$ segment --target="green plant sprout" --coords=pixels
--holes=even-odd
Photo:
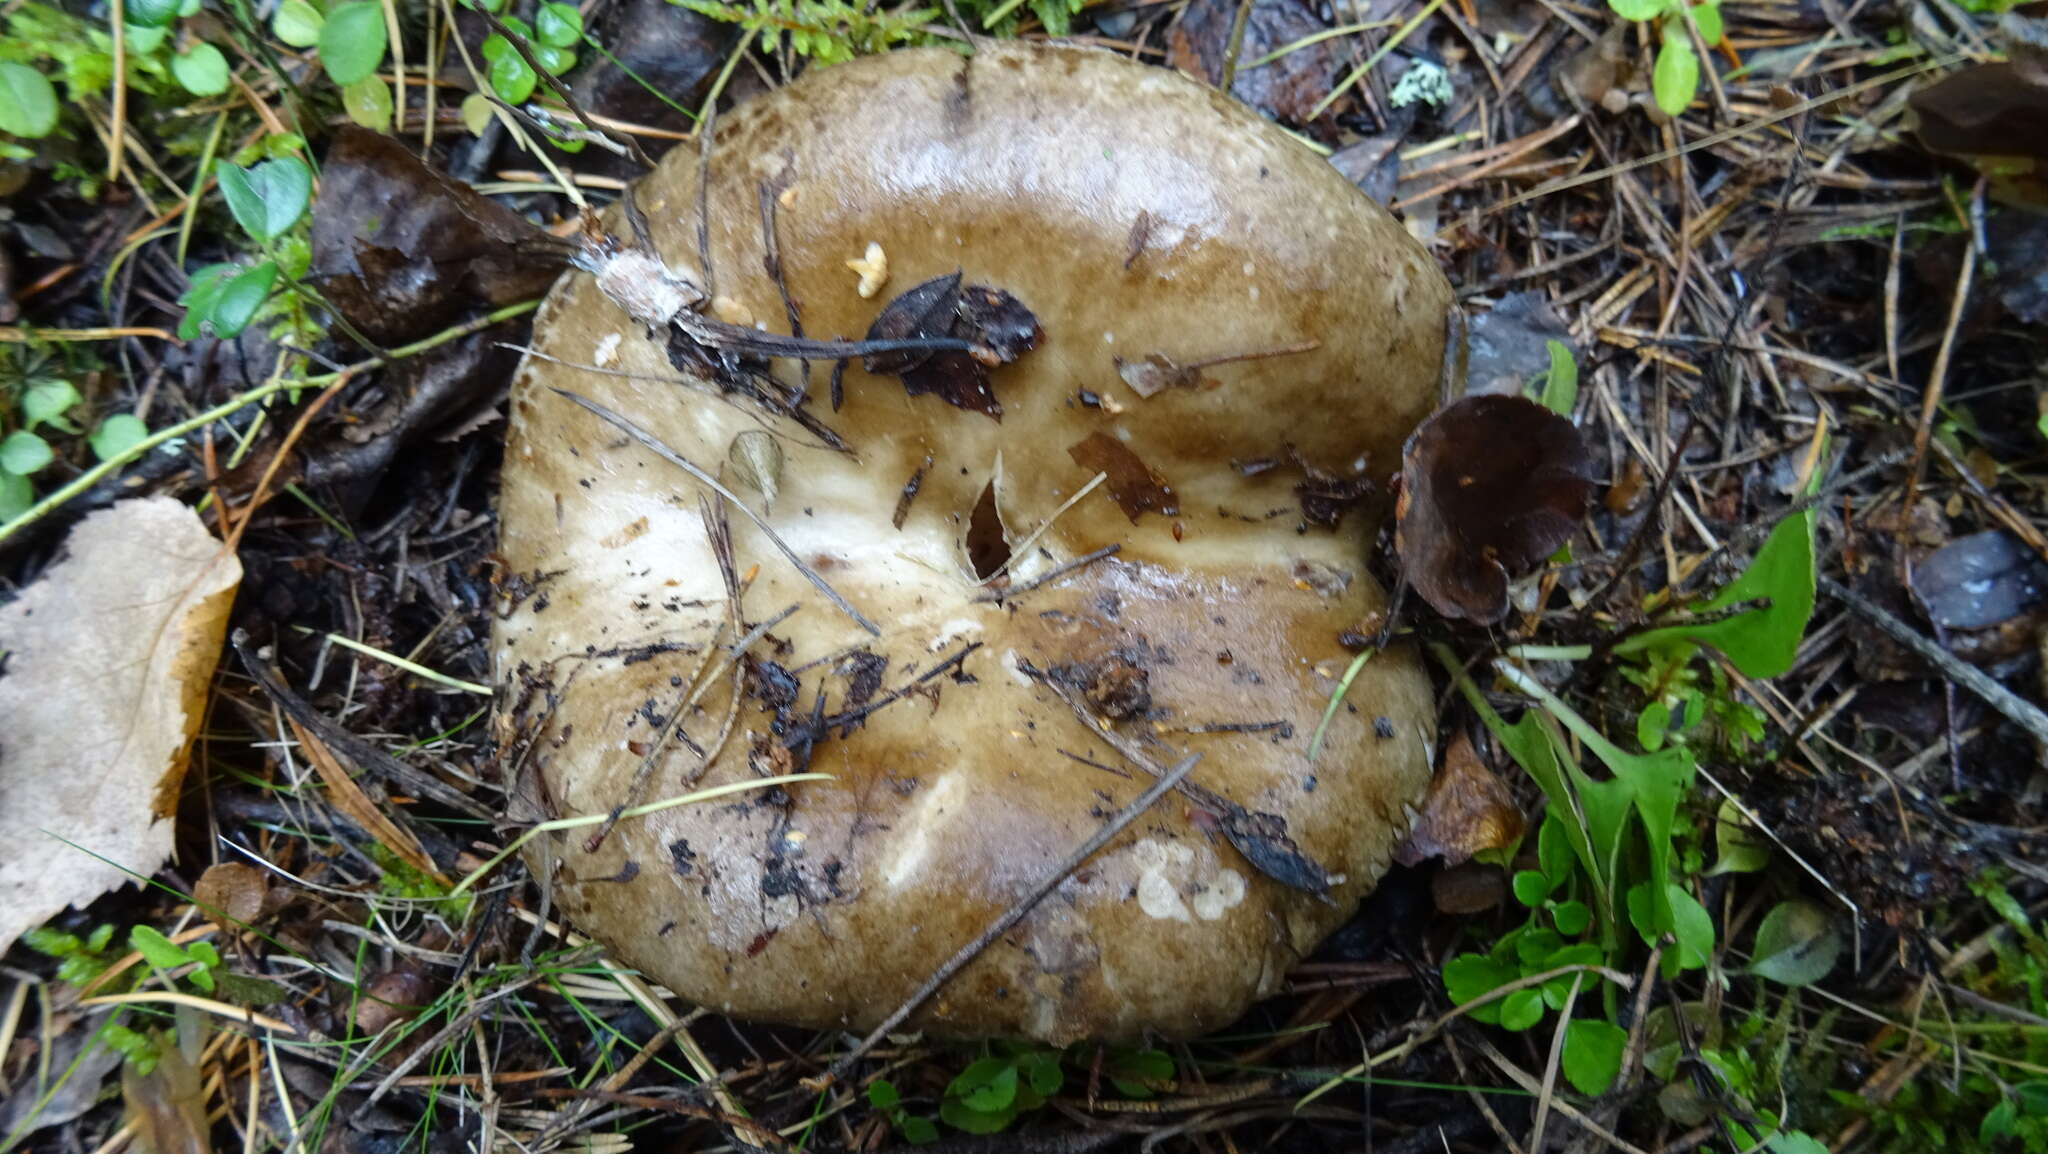
[[[1684,0],[1608,0],[1610,9],[1625,19],[1640,23],[1656,23],[1660,40],[1652,72],[1652,91],[1656,104],[1667,116],[1678,117],[1690,103],[1699,88],[1702,67],[1687,26],[1688,20],[1704,45],[1714,46],[1723,40],[1724,28],[1718,0],[1692,4]]]
[[[1641,753],[1623,749],[1518,664],[1504,658],[1494,664],[1500,677],[1536,703],[1512,724],[1501,718],[1444,646],[1433,650],[1497,741],[1540,787],[1549,804],[1536,836],[1536,868],[1516,871],[1510,888],[1527,918],[1484,952],[1460,954],[1445,963],[1441,976],[1455,1004],[1476,1003],[1505,986],[1560,969],[1574,970],[1474,1007],[1473,1018],[1511,1030],[1532,1030],[1568,1005],[1597,1004],[1605,1012],[1576,1016],[1564,1024],[1560,1068],[1571,1087],[1590,1096],[1605,1092],[1619,1072],[1626,1033],[1617,1021],[1617,990],[1601,979],[1597,998],[1573,1003],[1574,985],[1585,982],[1583,966],[1621,969],[1638,944],[1663,947],[1660,966],[1666,978],[1711,965],[1717,945],[1714,919],[1678,878],[1693,871],[1673,868],[1699,852],[1681,809],[1698,776],[1698,753],[1688,735],[1711,714],[1749,720],[1727,692],[1724,676],[1704,688],[1691,671],[1703,647],[1717,648],[1745,676],[1770,677],[1789,669],[1815,605],[1812,515],[1810,511],[1781,521],[1743,573],[1699,607],[1613,647],[1643,665],[1630,680],[1658,688],[1635,726]],[[1784,986],[1815,982],[1831,968],[1842,946],[1825,911],[1790,901],[1772,910],[1760,927],[1750,973]],[[1717,873],[1761,869],[1769,854],[1730,802],[1716,819]],[[1567,349],[1552,343],[1552,368],[1538,388],[1547,405],[1568,412],[1577,378]],[[1597,779],[1580,764],[1587,753],[1609,774]],[[1761,738],[1758,728],[1733,727],[1745,739]]]
[[[45,434],[84,435],[96,456],[103,461],[128,450],[147,433],[144,424],[131,414],[115,413],[101,420],[88,435],[70,416],[84,402],[70,378],[53,374],[48,356],[32,352],[24,362],[6,364],[0,374],[0,523],[17,516],[33,505],[36,496],[32,478],[55,462],[59,453]]]
[[[1171,1081],[1176,1073],[1172,1058],[1160,1050],[1079,1045],[1064,1052],[1035,1044],[995,1042],[949,1082],[939,1100],[938,1117],[954,1129],[975,1135],[1002,1133],[1021,1115],[1040,1108],[1067,1083],[1066,1065],[1080,1071],[1097,1071],[1124,1097],[1141,1101],[1153,1097],[1154,1087]],[[932,1118],[912,1112],[897,1087],[886,1079],[876,1079],[867,1086],[868,1104],[888,1119],[905,1141],[918,1146],[936,1141],[941,1133]]]
[[[113,924],[100,924],[85,938],[46,926],[30,930],[22,935],[22,943],[32,950],[59,961],[57,977],[60,981],[76,986],[83,986],[104,973],[112,962],[104,956],[116,930]]]
[[[902,45],[922,42],[922,28],[938,15],[937,8],[911,8],[889,11],[844,0],[753,0],[749,3],[728,3],[723,0],[670,0],[690,10],[716,20],[741,26],[747,38],[757,37],[762,51],[773,53],[786,41],[791,51],[824,65],[844,62],[858,56],[875,54]],[[1044,0],[1055,5],[1064,0]]]

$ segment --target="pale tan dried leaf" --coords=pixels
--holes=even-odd
[[[174,814],[190,745],[200,723],[241,568],[190,509],[169,497],[121,502],[78,523],[66,541],[66,555],[12,603],[0,608],[0,651],[8,654],[0,689],[0,949],[64,909],[154,873],[172,852]]]
[[[209,867],[194,886],[194,902],[220,928],[230,932],[252,924],[263,914],[270,895],[269,874],[252,866],[237,862],[225,862]]]
[[[330,803],[373,836],[408,865],[444,884],[452,884],[440,871],[412,833],[394,822],[372,801],[337,758],[331,748],[314,733],[289,717],[288,722],[302,749],[328,788]]]
[[[1452,740],[1422,806],[1421,817],[1394,853],[1395,861],[1410,866],[1429,858],[1441,857],[1447,866],[1460,865],[1479,853],[1513,845],[1524,833],[1525,819],[1506,784],[1481,761],[1467,736],[1460,734]]]

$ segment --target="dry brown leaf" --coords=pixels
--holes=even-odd
[[[8,654],[0,684],[0,949],[64,909],[154,873],[172,852],[174,814],[189,747],[200,721],[241,568],[190,509],[169,497],[121,502],[78,523],[66,541],[66,555],[0,613],[0,651]]]
[[[348,772],[325,742],[294,719],[286,718],[302,749],[328,787],[330,803],[358,825],[369,832],[384,846],[407,864],[445,885],[450,884],[411,832],[397,825],[380,810]]]
[[[220,929],[230,933],[253,924],[263,915],[271,900],[269,874],[252,866],[237,862],[226,862],[209,867],[195,885],[193,891],[195,903]]]
[[[137,1148],[155,1154],[209,1154],[211,1149],[207,1099],[200,1070],[185,1055],[178,1045],[160,1034],[158,1062],[147,1074],[137,1073],[133,1063],[124,1066],[122,1080],[124,1111],[127,1123],[134,1131]]]
[[[1447,865],[1456,866],[1485,851],[1512,846],[1524,833],[1525,819],[1506,784],[1481,761],[1468,737],[1460,733],[1451,742],[1422,806],[1421,817],[1394,853],[1395,861],[1410,866],[1432,857],[1441,857]]]

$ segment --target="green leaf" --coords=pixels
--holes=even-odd
[[[906,1115],[898,1120],[898,1126],[905,1140],[913,1145],[926,1145],[937,1141],[940,1135],[935,1124],[930,1119],[920,1116]]]
[[[1591,925],[1591,911],[1585,903],[1575,900],[1557,904],[1550,911],[1554,923],[1560,933],[1570,936],[1576,936],[1584,933]]]
[[[1145,1049],[1135,1050],[1111,1047],[1105,1062],[1105,1071],[1120,1093],[1135,1099],[1150,1099],[1153,1095],[1152,1084],[1169,1082],[1175,1077],[1176,1069],[1171,1056],[1158,1049]]]
[[[1670,707],[1661,701],[1651,701],[1639,714],[1636,725],[1636,735],[1638,743],[1645,751],[1655,752],[1665,744],[1671,721]]]
[[[1829,1149],[1825,1144],[1803,1131],[1787,1131],[1771,1137],[1765,1145],[1770,1154],[1830,1154]]]
[[[1012,1109],[989,1113],[974,1110],[959,1100],[949,1098],[941,1103],[940,1115],[949,1124],[961,1130],[975,1134],[989,1134],[1001,1132],[1014,1120],[1016,1112]]]
[[[170,30],[168,26],[149,26],[126,23],[124,27],[128,51],[135,57],[145,57],[155,52],[169,36]]]
[[[1554,339],[1546,342],[1550,365],[1541,394],[1541,403],[1559,415],[1569,418],[1575,408],[1578,395],[1578,376],[1576,364],[1571,348]]]
[[[42,437],[26,430],[18,430],[0,441],[0,471],[19,477],[27,477],[39,471],[51,463],[55,453]]]
[[[215,96],[226,92],[230,83],[230,70],[226,59],[219,49],[209,43],[199,42],[192,45],[189,51],[172,56],[171,67],[173,75],[188,92],[196,96]]]
[[[535,60],[548,75],[558,76],[573,66],[577,58],[574,52],[545,44],[537,43],[530,46],[530,50]]]
[[[43,137],[53,131],[57,123],[59,108],[54,88],[47,77],[32,67],[16,61],[0,61],[0,133],[30,139]]]
[[[310,48],[319,42],[325,20],[319,10],[305,0],[284,0],[273,19],[272,31],[281,41],[294,48]]]
[[[1841,955],[1843,940],[1828,913],[1816,904],[1796,899],[1780,903],[1767,914],[1759,926],[1749,969],[1752,974],[1792,987],[1804,987],[1825,978]]]
[[[1699,608],[1702,615],[1763,599],[1769,604],[1724,619],[1698,624],[1675,625],[1642,633],[1615,646],[1615,653],[1624,655],[1676,640],[1701,642],[1721,650],[1744,675],[1755,678],[1775,677],[1790,669],[1815,605],[1813,513],[1809,511],[1779,521],[1742,575]]]
[[[1628,1036],[1626,1031],[1610,1022],[1594,1019],[1575,1019],[1567,1025],[1560,1060],[1561,1070],[1572,1086],[1586,1096],[1598,1096],[1609,1089],[1619,1072]]]
[[[1041,1097],[1047,1097],[1057,1093],[1064,1085],[1064,1074],[1057,1054],[1046,1052],[1036,1052],[1019,1056],[1018,1066],[1025,1079],[1030,1091]]]
[[[319,34],[318,49],[321,60],[329,76],[337,85],[346,86],[372,75],[384,59],[388,43],[383,8],[373,0],[354,0],[337,6],[330,11]]]
[[[1462,1005],[1477,999],[1522,976],[1517,970],[1487,955],[1473,954],[1461,954],[1442,964],[1441,975],[1446,992],[1454,1005]]]
[[[230,164],[219,165],[216,172],[219,185],[233,215],[251,237],[262,243],[270,242],[295,225],[305,212],[311,193],[311,173],[306,164],[295,157],[283,157],[246,169]]]
[[[582,18],[579,10],[571,4],[556,2],[544,3],[534,17],[535,38],[543,44],[559,48],[572,48],[581,42],[583,30]]]
[[[1525,906],[1532,908],[1539,907],[1550,894],[1552,887],[1551,881],[1541,872],[1530,870],[1522,870],[1515,874],[1512,881],[1513,891],[1518,901]]]
[[[352,122],[371,131],[384,132],[392,122],[394,106],[390,88],[382,78],[373,74],[345,86],[342,91],[343,105]]]
[[[271,261],[265,261],[232,278],[222,287],[211,313],[210,322],[214,336],[225,339],[239,335],[268,296],[278,272],[277,265]]]
[[[148,964],[159,969],[173,969],[183,965],[191,960],[185,950],[174,943],[160,932],[148,926],[135,926],[130,933],[130,946],[141,954]]]
[[[897,1107],[900,1102],[900,1095],[892,1083],[885,1079],[878,1079],[867,1086],[867,1097],[871,1106],[877,1109],[886,1111]]]
[[[122,13],[125,23],[133,27],[160,29],[167,27],[176,20],[180,4],[179,0],[127,0]]]
[[[502,52],[490,64],[487,77],[494,91],[506,103],[517,105],[525,102],[531,95],[537,82],[536,75],[516,52],[507,50]]]
[[[1677,959],[1676,970],[1686,970],[1704,967],[1712,954],[1716,939],[1716,933],[1710,913],[1684,888],[1673,884],[1667,890],[1672,919],[1671,928],[1678,940],[1674,954]]]
[[[1667,30],[1654,63],[1653,76],[1653,94],[1658,107],[1668,115],[1674,117],[1681,115],[1690,103],[1699,83],[1699,62],[1688,40],[1684,38],[1682,30],[1676,35]]]
[[[24,429],[31,430],[46,423],[67,432],[77,431],[64,419],[63,414],[81,402],[81,398],[74,386],[67,380],[40,381],[23,392],[21,399],[21,410]]]
[[[1017,1071],[1011,1060],[987,1056],[972,1063],[950,1082],[946,1090],[947,1098],[960,1100],[973,1110],[985,1113],[1001,1110],[1014,1102],[1017,1084]]]
[[[1609,7],[1624,19],[1634,21],[1648,21],[1663,13],[1669,5],[1669,0],[1609,0]]]
[[[1723,40],[1725,31],[1718,3],[1710,3],[1697,4],[1690,9],[1690,14],[1703,42],[1711,47],[1718,44]]]
[[[465,126],[472,136],[481,136],[495,115],[495,107],[483,93],[472,93],[461,102],[460,111]]]
[[[1571,877],[1573,854],[1569,833],[1556,808],[1548,809],[1538,834],[1538,857],[1540,868],[1553,884],[1553,889],[1566,883]]]
[[[34,487],[27,478],[0,470],[0,522],[10,521],[24,514],[34,505]]]
[[[1715,827],[1717,859],[1707,876],[1760,871],[1769,863],[1771,843],[1747,822],[1733,798],[1725,798],[1717,811]]]
[[[1531,1028],[1541,1021],[1546,1008],[1542,992],[1537,989],[1523,989],[1508,995],[1501,1001],[1500,1022],[1502,1028],[1512,1031],[1519,1031]]]

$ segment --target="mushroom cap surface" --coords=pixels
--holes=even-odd
[[[1332,529],[1307,523],[1301,487],[1393,473],[1403,439],[1435,402],[1451,291],[1418,243],[1322,160],[1241,105],[1178,75],[1091,50],[1010,43],[901,52],[816,70],[719,118],[708,162],[709,276],[699,267],[697,150],[677,148],[636,189],[661,259],[707,286],[715,315],[788,333],[783,297],[764,263],[764,206],[770,204],[784,282],[810,338],[858,339],[893,296],[952,272],[1016,296],[1043,326],[1039,347],[991,373],[1000,420],[849,364],[840,412],[826,400],[830,364],[812,364],[805,409],[851,446],[843,453],[706,377],[679,375],[663,347],[580,272],[560,281],[536,319],[530,355],[515,381],[501,501],[501,552],[518,594],[495,630],[501,738],[519,820],[606,813],[624,804],[652,750],[644,800],[804,768],[834,777],[623,819],[593,851],[587,826],[535,839],[527,856],[573,924],[685,998],[737,1016],[819,1027],[870,1029],[1154,779],[1084,726],[1047,673],[1157,768],[1202,753],[1190,780],[1250,811],[1278,815],[1297,847],[1337,879],[1323,898],[1268,877],[1217,831],[1217,813],[1180,793],[1163,797],[926,1003],[909,1028],[1054,1041],[1195,1035],[1228,1024],[1353,911],[1382,872],[1429,779],[1433,700],[1415,655],[1397,648],[1364,665],[1311,764],[1306,750],[1351,653],[1339,638],[1384,608],[1364,561],[1378,505],[1356,507]],[[742,605],[735,625],[695,479],[550,388],[614,409],[743,497],[805,564],[882,629],[874,638],[829,603],[742,511],[724,508]],[[1117,366],[1156,354],[1178,363],[1305,346],[1199,370],[1204,383],[1139,396]],[[967,538],[987,491],[1013,554],[1006,588],[978,581]],[[864,300],[849,268],[876,243],[887,259],[888,287]],[[774,432],[781,465],[734,465],[735,437]],[[729,672],[719,649],[793,605]],[[806,380],[797,363],[773,362],[786,388]],[[1121,551],[1033,583],[1109,545]],[[1109,480],[1062,510],[1100,469]],[[988,561],[987,506],[976,547]],[[631,235],[616,207],[606,228]]]

